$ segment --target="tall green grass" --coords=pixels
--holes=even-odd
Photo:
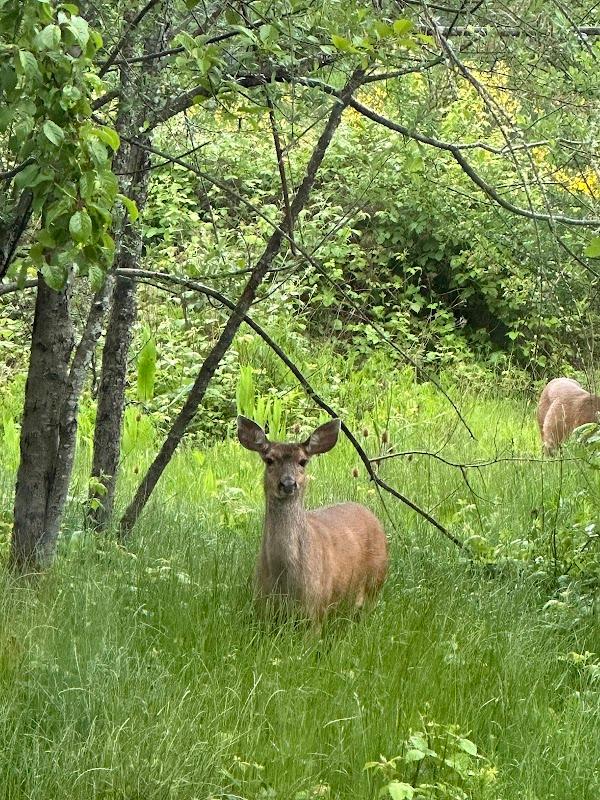
[[[597,512],[590,498],[597,497],[597,474],[577,462],[503,461],[464,473],[435,458],[419,455],[388,460],[379,467],[385,479],[438,516],[457,536],[495,548],[494,564],[486,557],[474,563],[395,499],[379,496],[364,476],[353,478],[356,456],[345,442],[311,465],[310,505],[354,498],[371,506],[383,519],[391,541],[391,571],[378,605],[358,620],[332,618],[319,638],[303,624],[269,624],[254,613],[249,580],[260,537],[262,506],[261,469],[257,458],[228,439],[203,452],[185,447],[175,458],[137,528],[129,551],[89,537],[81,520],[88,455],[83,447],[57,565],[36,585],[15,584],[5,577],[0,588],[0,796],[3,800],[255,798],[376,798],[386,781],[365,763],[402,754],[405,739],[427,719],[443,726],[458,725],[491,764],[488,783],[476,785],[458,777],[441,797],[460,797],[459,790],[474,800],[594,800],[600,795],[599,676],[600,634],[594,604],[581,603],[553,569],[554,541]],[[371,456],[392,445],[398,451],[431,450],[446,459],[469,463],[483,458],[538,457],[539,447],[530,407],[521,399],[503,399],[492,392],[464,393],[460,405],[477,439],[472,438],[438,394],[426,385],[409,386],[401,376],[375,392],[356,377],[350,417]],[[121,501],[125,502],[154,445],[150,426],[132,416],[126,435]],[[8,534],[14,470],[7,467],[0,480],[1,519]]]

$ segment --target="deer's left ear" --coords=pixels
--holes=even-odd
[[[307,455],[311,456],[327,452],[333,448],[338,440],[341,424],[340,419],[334,419],[316,428],[303,445]]]

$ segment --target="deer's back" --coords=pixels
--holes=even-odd
[[[538,422],[545,450],[551,452],[566,439],[575,428],[585,423],[595,421],[597,414],[600,410],[600,398],[587,392],[577,381],[567,378],[558,378],[549,382],[542,392],[538,405]]]
[[[314,548],[321,562],[319,570],[321,578],[328,587],[332,602],[348,593],[353,586],[359,591],[364,590],[366,594],[373,594],[379,589],[386,575],[388,560],[387,542],[382,525],[375,515],[367,508],[359,504],[348,502],[320,508],[307,513],[307,521],[311,531]]]

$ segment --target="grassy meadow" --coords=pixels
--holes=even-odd
[[[241,449],[232,436],[201,449],[189,443],[176,455],[126,550],[87,534],[82,521],[90,452],[83,441],[58,563],[37,585],[15,584],[3,576],[0,595],[0,800],[182,799],[365,800],[379,796],[497,800],[596,800],[600,795],[600,665],[600,631],[592,594],[578,591],[576,563],[565,577],[563,555],[582,526],[597,518],[598,473],[578,460],[541,461],[532,405],[521,395],[449,386],[476,438],[472,439],[445,400],[429,385],[401,381],[377,396],[370,386],[353,386],[357,400],[348,417],[372,457],[391,445],[400,452],[429,450],[450,461],[469,463],[497,459],[497,463],[463,472],[431,456],[412,454],[381,463],[381,476],[432,513],[479,555],[474,562],[393,497],[379,497],[363,473],[352,476],[359,460],[345,441],[311,464],[310,506],[351,498],[367,504],[383,519],[391,545],[391,571],[376,609],[357,620],[331,618],[320,637],[294,621],[278,626],[260,619],[253,608],[249,579],[260,539],[262,507],[261,470],[258,457]],[[125,503],[156,442],[141,418],[130,416],[125,436],[120,501]],[[14,430],[5,424],[0,495],[3,529],[8,537],[17,451]]]

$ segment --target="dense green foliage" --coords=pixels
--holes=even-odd
[[[112,153],[119,147],[119,137],[112,128],[92,123],[91,99],[103,86],[93,67],[93,60],[103,40],[78,13],[75,5],[28,1],[0,3],[0,131],[3,160],[14,160],[22,168],[14,179],[14,189],[31,192],[31,208],[39,218],[39,225],[25,258],[17,259],[13,268],[24,279],[28,269],[39,269],[50,286],[61,289],[70,274],[90,275],[96,287],[100,284],[106,268],[112,261],[114,245],[109,233],[112,223],[111,211],[117,195],[117,181],[111,170]],[[10,215],[11,203],[3,197],[0,207],[0,215]]]
[[[597,622],[600,581],[600,435],[595,424],[580,429],[556,459],[541,458],[532,402],[543,382],[558,374],[577,374],[593,389],[600,247],[597,131],[600,120],[599,43],[578,26],[596,24],[593,8],[534,1],[437,5],[359,0],[141,3],[107,0],[75,5],[44,0],[0,0],[0,181],[0,394],[0,561],[5,564],[20,501],[24,567],[49,528],[61,533],[56,564],[34,582],[3,573],[0,592],[0,799],[344,800],[381,797],[404,800],[596,800],[600,793],[600,627]],[[265,621],[253,604],[250,577],[259,542],[263,499],[259,463],[234,441],[235,414],[255,418],[275,438],[301,438],[325,415],[273,350],[245,324],[237,332],[125,549],[115,544],[117,516],[101,534],[88,528],[107,491],[104,466],[90,478],[100,376],[114,352],[104,346],[97,291],[113,263],[153,271],[138,283],[132,346],[122,348],[125,415],[105,426],[120,462],[115,510],[127,507],[223,331],[227,305],[188,285],[194,279],[236,302],[277,227],[286,231],[249,311],[356,435],[378,475],[440,521],[462,548],[397,499],[377,492],[347,440],[311,465],[310,504],[357,499],[384,521],[391,548],[391,572],[377,607],[353,620],[333,616],[318,635],[301,620]],[[326,121],[350,75],[365,80],[339,124],[292,232],[287,207],[301,184]],[[51,354],[25,388],[34,315],[33,280],[39,272],[64,301],[56,330],[33,337],[39,351]],[[27,448],[40,432],[47,438],[37,492],[13,490]],[[47,431],[23,423],[27,413],[52,406],[43,381],[54,373],[66,376]],[[53,523],[28,519],[32,495]],[[53,336],[63,335],[63,362],[51,364]],[[130,341],[125,321],[112,349]],[[63,443],[78,440],[71,483],[71,453]],[[121,407],[116,388],[107,403]]]

